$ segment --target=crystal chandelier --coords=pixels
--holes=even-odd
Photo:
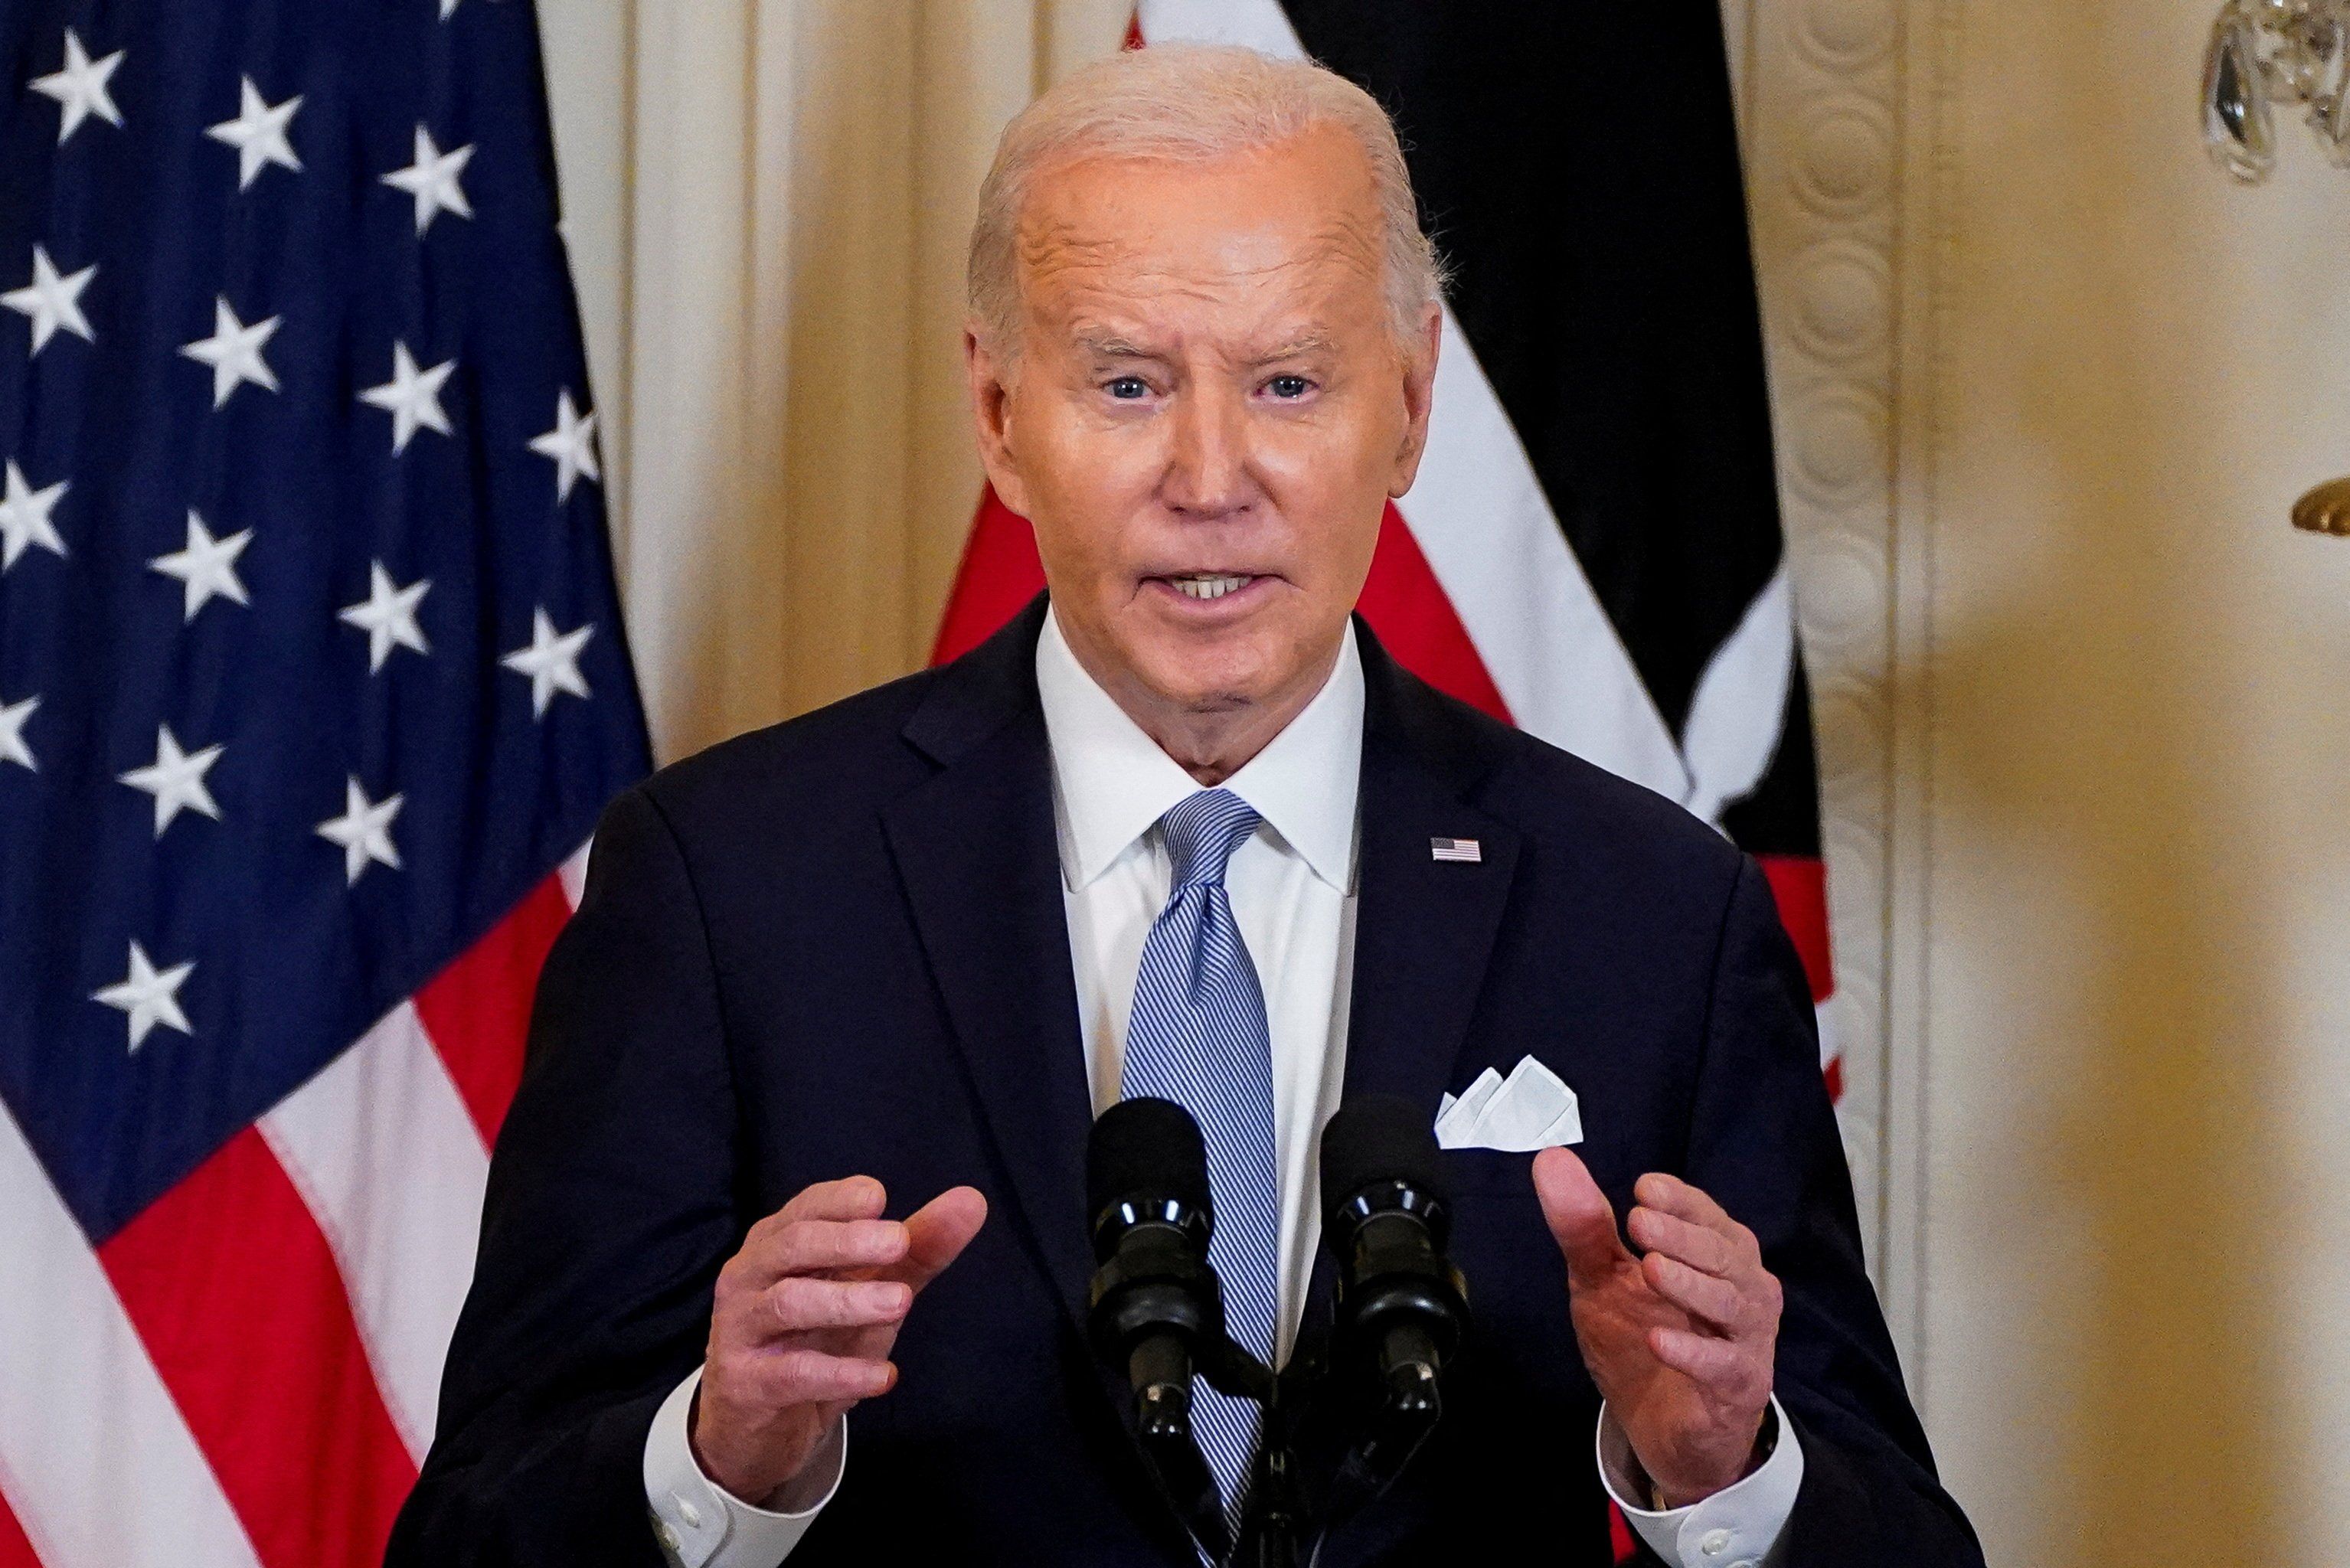
[[[2241,182],[2258,183],[2272,174],[2277,159],[2274,106],[2307,106],[2307,122],[2336,165],[2350,170],[2350,0],[2227,0],[2215,22],[2203,74],[2201,109],[2205,141],[2214,159]]]

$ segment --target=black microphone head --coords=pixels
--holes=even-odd
[[[1449,1186],[1429,1113],[1401,1096],[1368,1095],[1348,1098],[1330,1118],[1322,1134],[1319,1162],[1322,1202],[1329,1216],[1374,1183],[1399,1182],[1418,1189],[1424,1197],[1449,1207]]]
[[[1197,1122],[1184,1107],[1166,1099],[1139,1096],[1121,1100],[1104,1112],[1094,1124],[1087,1150],[1087,1213],[1094,1223],[1111,1207],[1138,1197],[1173,1201],[1203,1211],[1210,1206],[1210,1187],[1204,1142]]]

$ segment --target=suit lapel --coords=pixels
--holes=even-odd
[[[1359,797],[1358,881],[1348,1037],[1340,1103],[1368,1094],[1396,1094],[1425,1107],[1431,1123],[1461,1054],[1514,877],[1522,836],[1468,802],[1499,752],[1482,720],[1458,709],[1396,665],[1358,617],[1356,623],[1366,676],[1366,728]],[[1335,1278],[1327,1248],[1318,1248],[1294,1359],[1304,1369],[1317,1362],[1326,1350]],[[1473,863],[1435,860],[1431,839],[1475,839],[1481,858]]]
[[[884,808],[884,821],[901,885],[946,1011],[969,1086],[988,1127],[1024,1225],[1074,1319],[1082,1327],[1091,1264],[1084,1208],[1085,1153],[1091,1122],[1051,800],[1049,751],[1033,675],[1033,651],[1044,612],[1041,599],[946,675],[906,727],[907,739],[942,765],[940,774]]]
[[[1455,711],[1403,670],[1365,633],[1367,705],[1360,811],[1357,912],[1344,1096],[1394,1093],[1425,1106],[1431,1120],[1464,1042],[1511,888],[1522,839],[1513,829],[1468,803],[1474,785],[1491,767],[1492,745],[1474,719]],[[1474,839],[1480,857],[1474,864],[1435,859],[1432,839]]]

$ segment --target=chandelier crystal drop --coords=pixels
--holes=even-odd
[[[2306,108],[2306,121],[2334,164],[2350,171],[2350,0],[2227,0],[2215,21],[2203,70],[2200,107],[2205,145],[2220,166],[2241,183],[2257,184],[2273,173],[2277,159],[2276,109]]]

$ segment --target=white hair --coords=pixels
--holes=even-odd
[[[1121,52],[1082,67],[1038,98],[1007,124],[981,191],[967,263],[968,305],[975,329],[991,348],[1010,346],[1018,304],[1016,232],[1024,203],[1039,171],[1049,164],[1097,156],[1199,163],[1281,144],[1320,124],[1336,125],[1358,143],[1368,164],[1384,234],[1386,285],[1395,331],[1406,339],[1418,331],[1443,287],[1441,263],[1422,230],[1407,167],[1389,116],[1367,92],[1344,77],[1309,61],[1277,58],[1241,47],[1170,44]]]

